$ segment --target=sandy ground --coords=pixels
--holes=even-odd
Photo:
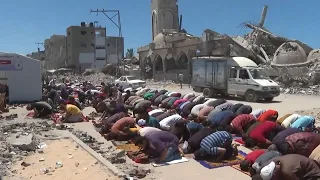
[[[165,180],[169,180],[173,179],[178,180],[196,180],[194,179],[209,180],[215,179],[232,180],[236,179],[239,180],[250,180],[251,178],[244,174],[230,167],[226,167],[214,169],[207,169],[202,166],[196,161],[191,159],[189,162],[185,163],[161,167],[154,168],[150,165],[142,165],[151,169],[152,169],[152,173],[151,177],[147,175],[147,179]],[[230,101],[235,103],[239,102],[250,105],[255,109],[261,108],[268,109],[274,109],[278,111],[280,116],[284,115],[285,113],[289,113],[300,110],[309,110],[315,108],[320,108],[320,96],[309,96],[297,95],[281,94],[280,96],[275,98],[274,102],[270,103],[250,103],[244,102],[239,99],[231,99]],[[111,144],[111,143],[102,138],[93,128],[92,123],[79,123],[72,126],[76,129],[80,129],[87,132],[94,137],[106,144]],[[182,90],[178,86],[172,85],[170,87],[166,87],[166,89],[173,91],[177,91],[183,93],[194,92],[185,85]],[[23,117],[27,112],[23,109],[19,108],[20,109],[14,109],[9,113],[18,113],[19,117]],[[94,110],[91,108],[86,108],[84,111],[86,115]],[[238,149],[248,152],[248,149],[241,147]],[[163,86],[157,86],[153,85],[158,89],[164,88]],[[39,168],[33,171],[39,174]],[[81,173],[85,172],[81,167]],[[68,156],[67,154],[68,150],[64,153]],[[55,162],[52,164],[55,165]]]
[[[60,140],[49,141],[45,142],[48,147],[44,149],[44,153],[36,153],[17,163],[13,169],[15,170],[17,175],[20,176],[20,179],[41,180],[89,180],[87,179],[104,180],[106,179],[111,180],[116,180],[117,178],[111,175],[111,173],[104,167],[94,158],[84,150],[71,140],[67,139],[62,139]],[[61,162],[64,167],[57,168],[56,162]],[[25,167],[21,165],[22,161],[30,164],[30,166]],[[50,172],[43,173],[45,168]]]

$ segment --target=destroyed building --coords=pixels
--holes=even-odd
[[[306,75],[305,69],[313,65],[319,56],[320,50],[315,50],[306,44],[297,40],[293,40],[275,35],[264,27],[268,7],[266,5],[263,9],[260,22],[257,25],[253,24],[245,23],[245,27],[252,29],[252,31],[244,36],[231,37],[227,35],[218,33],[208,29],[204,31],[201,37],[194,36],[186,32],[182,27],[182,16],[178,17],[178,6],[176,0],[163,1],[159,0],[152,0],[151,4],[152,16],[152,42],[148,45],[139,47],[137,51],[139,55],[140,65],[142,72],[142,76],[156,80],[166,80],[164,79],[176,80],[178,74],[183,73],[185,82],[188,82],[191,76],[191,59],[196,56],[196,52],[205,56],[241,56],[249,58],[259,64],[267,65],[266,72],[269,76],[277,77],[285,72],[295,76]]]

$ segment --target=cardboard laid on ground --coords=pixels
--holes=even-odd
[[[175,164],[186,162],[190,161],[186,158],[184,157],[180,158],[182,159],[174,160],[169,162],[157,164],[158,163],[151,163],[154,167],[158,167],[170,165]]]

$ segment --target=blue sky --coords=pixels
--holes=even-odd
[[[151,40],[151,0],[47,0],[2,0],[1,4],[0,19],[1,24],[0,33],[0,51],[26,54],[37,50],[37,46],[34,42],[42,42],[47,38],[54,34],[65,34],[66,28],[71,25],[78,25],[82,21],[99,21],[99,24],[107,27],[107,34],[111,36],[117,36],[118,29],[102,14],[96,15],[95,13],[89,14],[90,9],[101,9],[120,10],[123,33],[125,40],[125,48],[136,48],[140,46],[148,44]],[[179,0],[179,13],[183,15],[183,28],[192,34],[199,35],[207,28],[214,30],[220,33],[225,33],[231,35],[242,35],[249,31],[241,27],[241,23],[249,21],[258,23],[263,5],[268,5],[269,7],[265,25],[269,30],[276,34],[300,40],[308,44],[314,48],[320,47],[320,36],[315,35],[320,31],[320,23],[316,20],[320,15],[318,8],[320,4],[320,0],[297,1],[279,0],[194,0]]]

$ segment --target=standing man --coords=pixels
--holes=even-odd
[[[181,73],[178,75],[179,79],[178,77],[179,80],[181,90],[182,88],[183,78],[183,74]]]

